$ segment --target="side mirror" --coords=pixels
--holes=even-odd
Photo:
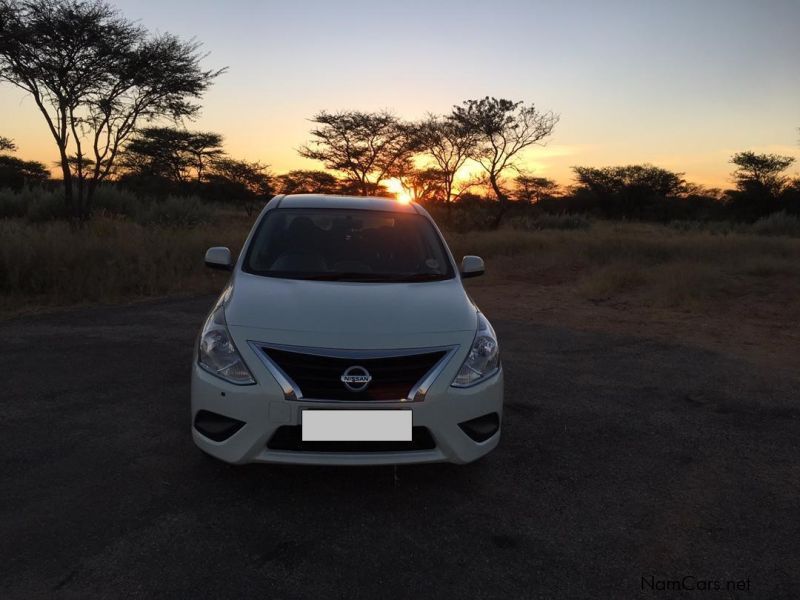
[[[483,259],[478,256],[468,255],[463,257],[460,270],[462,278],[476,277],[484,274],[485,268]]]
[[[205,255],[205,265],[211,268],[230,271],[233,267],[233,263],[230,250],[226,247],[213,247],[208,249]]]

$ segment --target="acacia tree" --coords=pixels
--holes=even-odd
[[[195,116],[200,107],[192,101],[199,99],[222,70],[213,71],[201,69],[200,44],[168,34],[150,35],[144,28],[126,19],[102,0],[0,0],[0,78],[30,93],[58,147],[67,210],[75,219],[85,219],[90,214],[93,195],[99,183],[111,173],[119,150],[141,122],[167,118],[177,121]],[[72,155],[78,168],[74,176],[70,168]],[[83,166],[87,157],[93,162],[88,169]]]
[[[648,164],[595,168],[597,167],[573,167],[576,179],[579,184],[599,194],[611,194],[620,193],[631,189],[647,194],[661,196],[676,196],[680,194],[684,185],[683,173],[678,173]]]
[[[416,169],[404,174],[400,177],[401,185],[415,201],[422,203],[439,201],[440,202],[447,202],[447,193],[445,187],[446,176],[437,168],[430,168],[426,169]]]
[[[142,176],[155,176],[164,178],[176,183],[185,183],[191,179],[202,180],[207,164],[223,156],[222,146],[223,138],[220,134],[209,132],[196,132],[168,127],[148,127],[140,130],[128,141],[120,155],[120,164],[128,174]]]
[[[210,170],[206,178],[216,197],[243,206],[250,217],[271,197],[273,188],[271,175],[268,170],[268,166],[260,163],[222,157],[212,160]]]
[[[685,193],[683,173],[675,172],[648,164],[604,167],[572,167],[578,185],[576,191],[585,201],[585,207],[596,211],[609,218],[664,219],[669,216],[673,200]]]
[[[734,154],[730,162],[737,167],[733,175],[738,189],[745,190],[755,185],[776,196],[789,179],[783,173],[795,161],[793,157],[774,154],[758,154],[751,151]]]
[[[440,173],[444,199],[448,204],[458,196],[454,191],[455,176],[468,160],[477,154],[478,144],[478,132],[476,128],[467,126],[450,115],[445,117],[430,114],[427,119],[416,125],[416,133],[419,151],[433,160],[436,166],[435,172]],[[429,175],[434,171],[428,170]]]
[[[758,154],[751,151],[737,153],[729,161],[737,167],[733,175],[736,186],[735,190],[729,191],[728,195],[731,208],[741,218],[748,220],[755,220],[781,208],[781,198],[790,181],[784,172],[795,162],[793,157],[774,154]]]
[[[23,160],[9,154],[0,154],[0,188],[6,187],[17,190],[29,184],[43,182],[50,176],[45,165],[37,161],[29,161]],[[0,135],[0,152],[15,152],[17,148],[16,144],[10,139]]]
[[[502,189],[501,181],[505,173],[510,170],[516,170],[522,151],[531,146],[537,144],[550,135],[559,117],[551,112],[540,112],[533,104],[527,105],[520,101],[516,102],[487,96],[479,100],[466,100],[462,106],[454,106],[452,117],[456,122],[468,130],[474,132],[477,138],[477,150],[474,158],[486,172],[488,181],[499,203],[499,208],[494,222],[495,228],[499,225],[508,205],[508,194]]]
[[[399,175],[410,170],[411,160],[416,147],[416,139],[412,128],[387,111],[372,113],[357,111],[348,111],[333,113],[322,111],[310,120],[319,126],[311,131],[312,141],[298,150],[301,156],[323,162],[326,168],[342,173],[346,181],[361,195],[368,195],[378,189],[382,181]]]
[[[192,132],[187,141],[184,151],[192,157],[193,167],[197,180],[201,181],[203,179],[206,165],[222,158],[224,154],[222,147],[223,139],[222,135],[212,132]]]
[[[84,156],[79,160],[77,156],[70,156],[68,159],[71,171],[74,177],[77,177],[77,174],[81,171],[88,172],[94,164],[94,161]],[[60,166],[60,163],[56,163],[56,166]]]
[[[316,193],[331,194],[336,193],[340,191],[340,181],[335,177],[326,171],[314,170],[295,170],[279,175],[275,179],[276,192],[284,194]]]
[[[556,181],[543,177],[538,177],[531,175],[520,173],[515,179],[517,199],[532,204],[536,204],[544,198],[552,196],[558,192],[559,187]]]

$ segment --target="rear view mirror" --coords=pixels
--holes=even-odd
[[[462,278],[476,277],[484,274],[485,270],[484,261],[480,256],[468,255],[463,257],[460,270]]]
[[[213,247],[208,249],[205,255],[205,265],[211,268],[230,271],[233,266],[230,249],[226,247]]]

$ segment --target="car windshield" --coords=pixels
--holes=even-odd
[[[376,282],[417,282],[450,279],[455,275],[440,236],[427,218],[416,214],[361,210],[329,209],[275,209],[267,213],[257,229],[246,255],[244,270],[253,274],[282,278],[329,281]]]

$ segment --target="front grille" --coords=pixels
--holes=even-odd
[[[292,381],[305,399],[361,401],[398,400],[408,398],[411,391],[437,364],[447,354],[446,349],[399,356],[372,357],[356,354],[350,357],[328,356],[290,351],[283,349],[262,346],[262,350]],[[340,379],[347,369],[355,366],[360,366],[367,370],[372,378],[364,391],[350,391]]]
[[[429,431],[426,427],[416,426],[412,428],[412,441],[302,441],[302,426],[282,426],[277,429],[267,444],[267,448],[271,450],[321,452],[347,452],[351,453],[372,452],[402,452],[407,451],[430,450],[436,447],[434,440]]]

